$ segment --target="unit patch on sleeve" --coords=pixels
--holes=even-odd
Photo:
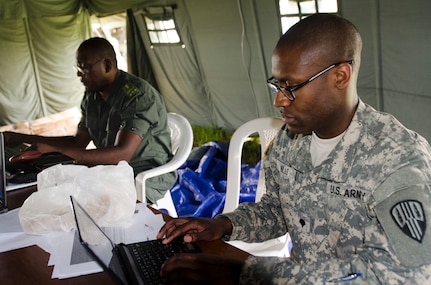
[[[383,200],[379,201],[373,206],[376,216],[384,231],[385,236],[401,263],[406,266],[419,266],[431,263],[431,256],[428,251],[431,247],[431,232],[428,230],[431,216],[431,209],[426,206],[429,200],[427,194],[429,185],[424,184],[411,185],[392,190],[392,195],[385,195]]]
[[[413,200],[406,200],[398,203],[393,206],[390,212],[392,217],[397,225],[406,235],[415,240],[421,243],[425,233],[426,227],[426,223],[424,211],[422,205],[419,201]]]

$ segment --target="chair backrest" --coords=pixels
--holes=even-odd
[[[238,207],[240,194],[241,172],[241,161],[243,144],[250,135],[256,133],[259,135],[261,144],[261,157],[263,158],[266,149],[268,145],[275,136],[283,124],[282,119],[273,117],[265,117],[263,118],[258,118],[247,122],[240,126],[233,134],[229,144],[227,168],[227,182],[225,206],[224,205],[223,213],[231,212]],[[263,194],[265,189],[263,175],[263,171],[260,171],[259,180],[255,200],[259,201]]]
[[[188,120],[182,115],[174,113],[168,113],[167,121],[171,132],[171,145],[174,156],[168,163],[142,172],[137,175],[135,179],[137,194],[137,199],[140,201],[145,202],[145,183],[146,179],[177,170],[187,159],[191,151],[193,144],[193,133],[192,128]]]

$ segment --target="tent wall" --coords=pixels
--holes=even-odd
[[[63,0],[9,0],[0,2],[0,125],[13,124],[24,120],[28,121],[79,106],[84,89],[72,67],[75,63],[75,52],[80,43],[91,35],[91,30],[89,18],[91,13],[102,15],[122,11],[148,1],[136,0],[117,1],[113,0],[85,0],[81,1]]]
[[[253,118],[278,114],[265,81],[271,74],[271,52],[281,33],[276,0],[196,0],[110,1],[84,1],[78,6],[76,1],[58,0],[58,4],[54,1],[14,1],[0,4],[0,51],[2,55],[0,74],[0,124],[13,123],[22,119],[28,120],[66,109],[79,104],[83,89],[72,67],[75,60],[75,50],[81,41],[89,36],[89,14],[94,13],[102,15],[132,7],[129,21],[134,24],[135,72],[150,81],[153,75],[170,111],[185,115],[192,124],[232,129]],[[391,113],[407,126],[431,140],[431,117],[428,113],[431,106],[431,95],[426,91],[431,89],[431,57],[429,52],[431,45],[430,19],[427,14],[431,7],[431,2],[424,0],[403,1],[399,0],[339,0],[340,14],[353,22],[362,33],[364,44],[358,92],[363,100],[381,110]],[[175,17],[184,46],[155,46],[151,48],[143,21],[142,9],[146,6],[168,5],[176,4]],[[53,16],[58,9],[63,14]]]
[[[175,17],[185,48],[178,46],[155,46],[151,48],[143,20],[143,13],[139,10],[135,10],[135,17],[140,19],[141,33],[161,92],[164,96],[169,110],[185,114],[193,124],[215,126],[226,129],[234,129],[244,122],[260,116],[277,115],[265,81],[268,76],[270,67],[270,57],[273,47],[281,32],[277,17],[277,7],[262,1],[238,1],[185,0],[181,1],[155,1],[152,5],[163,5],[176,4]]]
[[[429,112],[431,105],[431,95],[429,91],[431,87],[431,38],[431,19],[428,14],[431,8],[431,2],[425,0],[403,1],[382,0],[378,1],[369,0],[353,1],[344,0],[341,4],[342,10],[341,14],[353,22],[358,28],[362,34],[364,43],[361,68],[359,80],[359,96],[378,109],[392,114],[406,126],[418,132],[431,142],[431,116]]]
[[[83,92],[83,87],[72,67],[75,63],[75,51],[80,42],[88,36],[90,31],[87,12],[82,11],[75,14],[58,16],[25,17],[16,19],[0,19],[0,52],[2,56],[0,62],[0,125],[14,123],[24,120],[32,120],[74,107],[79,105]]]
[[[278,1],[186,0],[188,1],[153,1],[151,5],[162,5],[177,4],[175,15],[187,49],[192,50],[191,54],[178,47],[155,47],[151,50],[144,26],[141,31],[161,92],[165,96],[169,110],[185,114],[193,124],[216,126],[229,129],[235,128],[244,122],[257,117],[278,115],[272,104],[272,99],[264,81],[271,75],[271,66],[270,57],[274,46],[281,33],[281,29],[277,14]],[[431,106],[431,96],[424,91],[431,87],[430,70],[431,57],[428,52],[431,44],[431,38],[429,28],[431,21],[427,14],[431,5],[430,1],[422,0],[407,1],[379,0],[365,0],[357,1],[339,0],[340,14],[353,22],[358,28],[363,36],[364,44],[358,90],[362,99],[376,108],[393,114],[408,127],[419,132],[431,141],[431,131],[428,127],[431,121],[427,111]],[[189,72],[194,67],[195,74]]]

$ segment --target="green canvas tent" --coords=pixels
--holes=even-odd
[[[213,126],[231,130],[256,117],[275,116],[279,113],[272,105],[272,98],[264,80],[271,76],[271,52],[282,31],[277,0],[176,0],[124,0],[120,1],[108,0],[39,0],[8,0],[0,2],[0,125],[15,123],[22,120],[31,120],[78,106],[83,94],[83,88],[72,67],[75,63],[75,51],[79,44],[91,35],[90,16],[104,16],[121,12],[126,12],[129,70],[153,83],[164,97],[169,111],[185,115],[193,125]],[[424,0],[403,1],[399,0],[362,0],[356,1],[338,0],[338,13],[352,21],[361,32],[364,42],[363,57],[359,83],[359,94],[363,100],[381,110],[391,113],[407,126],[431,140],[431,117],[429,113],[431,106],[431,55],[431,20],[428,14],[431,7],[431,2]],[[174,18],[181,41],[175,45],[155,45],[151,43],[144,17],[159,17],[158,9],[169,12]]]

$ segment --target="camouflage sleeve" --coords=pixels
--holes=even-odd
[[[272,187],[267,187],[266,192],[262,197],[260,203],[241,203],[233,213],[222,214],[231,220],[233,226],[233,230],[229,240],[240,240],[246,242],[260,242],[279,237],[285,235],[287,231],[286,222],[282,212],[278,190],[279,188],[273,180],[271,175],[266,175],[266,184],[270,183]],[[263,163],[264,164],[268,163],[267,159],[265,159]]]
[[[431,265],[425,265],[414,267],[405,266],[401,264],[388,253],[381,249],[366,245],[363,249],[358,249],[358,253],[347,259],[332,258],[328,260],[324,259],[306,264],[299,264],[289,258],[271,257],[264,257],[250,256],[243,266],[240,276],[240,284],[301,284],[305,285],[326,284],[340,284],[339,281],[353,273],[359,273],[362,275],[345,284],[384,284],[388,285],[403,284],[430,284],[431,278]]]
[[[247,242],[260,242],[279,237],[287,233],[287,231],[283,217],[277,204],[280,200],[273,199],[273,203],[242,203],[233,213],[222,214],[231,220],[233,226],[233,230],[229,240],[241,240]],[[266,198],[266,200],[270,200],[272,198]]]
[[[361,260],[358,256],[349,260],[328,260],[305,264],[298,264],[289,258],[269,257],[256,257],[252,256],[247,259],[240,276],[240,284],[301,284],[305,285],[326,284],[342,284],[338,281],[350,273],[357,272],[366,273],[367,264]],[[379,283],[373,274],[366,278],[360,277],[353,279],[345,284],[391,284],[389,283]]]
[[[431,224],[431,182],[425,183],[422,181],[431,181],[430,174],[415,167],[407,166],[389,177],[379,188],[374,195],[374,202],[372,206],[387,238],[388,243],[394,254],[401,264],[414,268],[426,264],[431,264],[431,232],[429,228]]]
[[[362,274],[347,284],[430,284],[431,278],[431,236],[429,229],[431,204],[430,199],[430,187],[428,174],[413,167],[403,167],[389,177],[375,190],[374,201],[370,206],[375,214],[374,218],[378,221],[373,227],[365,229],[367,238],[361,247],[357,248],[356,253],[345,259],[338,258],[324,259],[300,265],[290,258],[266,257],[249,257],[242,269],[240,284],[330,284],[354,272]]]

